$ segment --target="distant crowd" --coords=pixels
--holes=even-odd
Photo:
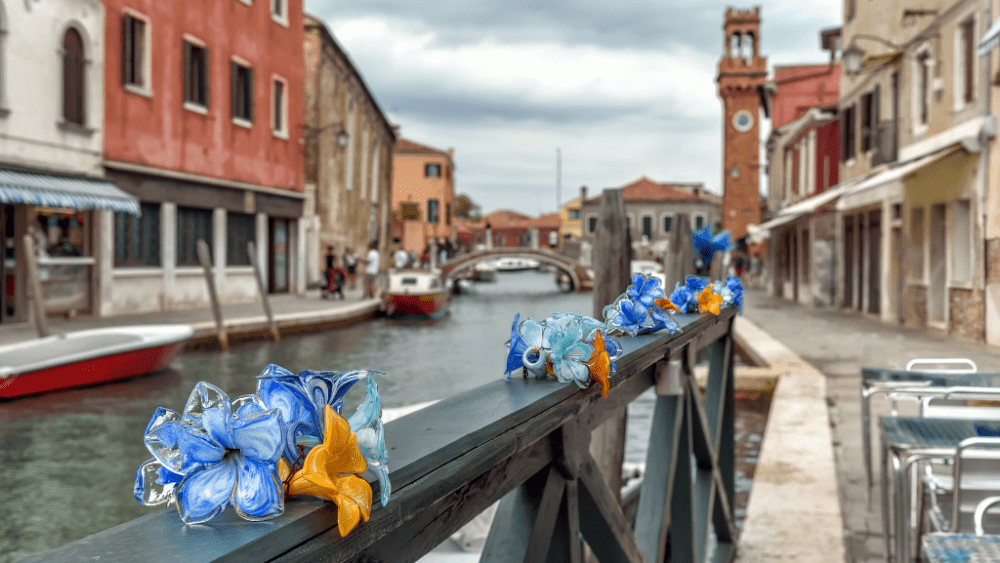
[[[356,254],[352,247],[346,247],[339,257],[334,246],[327,246],[323,276],[325,281],[322,294],[322,298],[332,298],[336,296],[344,300],[343,290],[345,285],[354,291],[359,265],[362,269],[364,298],[375,297],[375,283],[380,272],[381,257],[378,248],[378,241],[372,241],[364,257]],[[422,253],[418,254],[406,251],[397,239],[394,243],[394,250],[391,255],[391,266],[397,269],[411,268],[428,269],[432,266],[431,244],[426,245]],[[445,239],[437,245],[437,265],[444,263],[458,252],[450,240]]]

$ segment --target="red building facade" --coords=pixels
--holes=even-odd
[[[105,254],[101,269],[108,282],[101,285],[108,294],[101,311],[107,314],[203,306],[208,302],[203,280],[192,279],[197,267],[197,240],[208,242],[222,302],[243,302],[257,298],[246,242],[254,242],[257,261],[264,269],[269,292],[304,291],[303,180],[303,17],[301,0],[231,0],[227,2],[156,2],[152,0],[107,0],[106,6],[105,131],[104,165],[109,179],[141,201],[143,217],[107,216]]]

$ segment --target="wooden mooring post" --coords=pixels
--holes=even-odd
[[[31,232],[23,236],[23,251],[27,267],[28,285],[28,297],[39,338],[43,338],[51,334],[48,324],[43,292],[41,285],[37,259],[35,252],[35,244]]]
[[[248,256],[254,271],[254,275],[261,298],[263,307],[272,337],[275,342],[280,341],[280,332],[271,308],[269,304],[269,300],[265,285],[263,278],[263,273],[258,263],[255,251],[255,246],[253,241],[247,241],[247,248]]]
[[[199,261],[204,271],[213,313],[216,323],[218,340],[221,350],[228,350],[228,338],[224,324],[220,303],[218,297],[214,278],[212,274],[212,267],[208,244],[202,239],[198,239],[196,247]]]

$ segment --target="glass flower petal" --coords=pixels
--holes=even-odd
[[[182,520],[189,524],[195,524],[207,521],[223,511],[229,504],[236,485],[238,473],[232,459],[227,459],[219,463],[199,469],[186,476],[184,480],[178,485],[176,497],[178,510]]]

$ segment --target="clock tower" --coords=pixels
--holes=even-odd
[[[725,35],[723,56],[719,63],[717,82],[724,109],[723,120],[723,208],[722,227],[729,230],[734,241],[746,236],[747,224],[760,224],[759,167],[759,128],[760,88],[767,79],[767,61],[759,53],[760,7],[745,10],[726,8],[724,28]]]

